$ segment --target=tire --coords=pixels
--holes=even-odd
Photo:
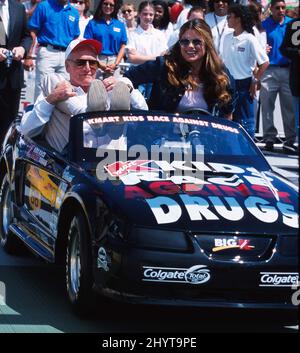
[[[3,179],[1,184],[0,195],[0,244],[6,253],[13,255],[14,254],[19,254],[22,247],[22,242],[8,229],[13,220],[13,210],[11,200],[11,192],[8,174],[6,173]]]
[[[90,236],[85,217],[81,212],[75,215],[71,221],[68,234],[66,253],[66,269],[65,274],[67,294],[72,307],[75,313],[80,316],[84,316],[90,313],[94,295],[92,288],[94,282],[92,268],[92,256]]]

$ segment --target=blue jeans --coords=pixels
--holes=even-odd
[[[233,120],[241,124],[251,137],[254,138],[255,132],[255,126],[256,124],[254,110],[254,100],[250,96],[249,90],[251,85],[252,78],[250,77],[245,79],[239,80],[235,80],[236,88],[238,96],[235,110],[233,114]]]

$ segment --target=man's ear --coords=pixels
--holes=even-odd
[[[69,61],[67,59],[65,62],[66,71],[69,73],[70,73],[69,69],[70,65]]]

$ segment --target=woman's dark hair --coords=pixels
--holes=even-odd
[[[233,4],[235,5],[230,6],[228,10],[228,14],[234,14],[236,18],[237,17],[241,19],[241,25],[243,29],[244,30],[254,35],[253,26],[254,26],[254,22],[253,17],[248,7],[246,6],[241,5],[237,4]]]
[[[223,64],[215,49],[215,48],[210,28],[204,20],[196,19],[187,22],[180,28],[179,39],[181,39],[184,33],[189,30],[194,30],[200,34],[205,45],[205,53],[202,59],[202,64],[199,75],[200,82],[203,82],[203,95],[209,107],[212,106],[217,100],[221,106],[229,102],[231,97],[227,89],[229,83],[229,79],[223,68]],[[168,80],[170,84],[176,87],[182,86],[195,88],[196,84],[191,75],[191,66],[182,56],[179,41],[176,43],[165,56],[168,75]]]
[[[158,29],[161,30],[167,29],[170,22],[169,8],[166,2],[162,0],[153,0],[152,3],[155,6],[161,6],[163,9],[163,15],[159,22],[154,20],[153,22],[153,26]]]
[[[261,3],[255,2],[257,1],[252,1],[251,3],[247,5],[248,8],[252,15],[253,20],[256,27],[259,31],[260,32],[264,31],[264,29],[261,22],[261,17],[260,17],[262,13],[262,7]]]
[[[105,0],[100,0],[100,1],[97,7],[94,15],[94,19],[97,21],[98,19],[98,21],[104,17],[104,14],[102,10],[102,5]],[[123,0],[114,0],[114,10],[111,15],[112,18],[118,19],[118,12],[123,3]]]

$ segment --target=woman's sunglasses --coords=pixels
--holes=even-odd
[[[80,0],[71,0],[71,3],[76,4],[80,4],[80,5],[84,4],[84,1]]]
[[[183,39],[179,40],[179,42],[180,46],[184,47],[188,47],[190,44],[191,42],[194,47],[203,47],[204,45],[203,41],[199,39],[191,39],[193,40],[186,39]]]
[[[122,10],[122,14],[125,14],[127,11],[129,14],[133,11],[130,9],[126,9],[128,10]]]

